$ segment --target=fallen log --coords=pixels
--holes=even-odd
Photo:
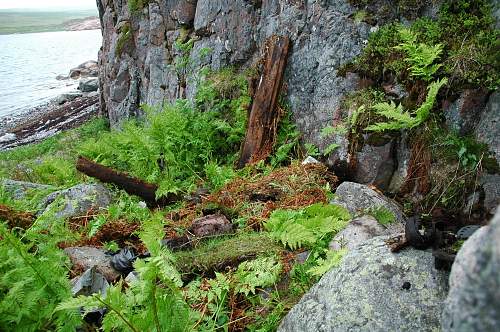
[[[179,196],[174,194],[170,194],[166,197],[156,198],[157,185],[149,183],[137,178],[133,177],[126,173],[117,171],[109,167],[101,165],[81,156],[77,159],[76,169],[79,171],[89,176],[97,179],[105,183],[115,184],[119,188],[125,190],[127,193],[141,197],[149,207],[162,207],[171,204],[180,200]]]
[[[249,118],[245,140],[241,150],[238,165],[241,168],[250,163],[255,163],[266,158],[271,154],[276,138],[280,112],[276,106],[289,49],[289,38],[285,36],[273,36],[266,41],[267,53],[264,60],[264,66],[262,74],[254,96],[253,102]]]
[[[17,211],[7,206],[0,204],[0,220],[7,221],[8,227],[11,228],[21,228],[25,229],[30,228],[36,218],[32,213],[27,212],[23,212]]]

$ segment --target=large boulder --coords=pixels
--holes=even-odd
[[[382,194],[370,188],[369,186],[352,182],[344,182],[336,189],[335,196],[331,203],[340,205],[348,209],[350,213],[354,215],[365,214],[366,211],[379,208],[385,208],[393,213],[398,223],[403,223],[405,220],[403,212],[399,205],[394,201],[386,197]]]
[[[69,76],[70,78],[75,79],[87,77],[92,76],[97,76],[99,71],[98,64],[96,61],[91,60],[81,64],[78,66],[70,70]]]
[[[434,269],[434,260],[431,252],[411,249],[406,249],[398,253],[392,253],[385,243],[386,237],[377,237],[362,244],[347,254],[340,265],[323,276],[319,283],[310,290],[283,320],[278,330],[282,332],[294,332],[377,331],[439,331],[441,309],[447,293],[447,273]]]
[[[107,188],[100,184],[81,184],[65,190],[55,192],[47,196],[45,199],[39,214],[42,214],[50,211],[57,218],[63,219],[78,216],[85,215],[91,208],[95,209],[106,208],[111,202],[111,193]]]
[[[449,281],[450,289],[449,294],[445,302],[442,319],[442,330],[446,332],[487,331],[498,331],[500,327],[500,220],[500,209],[497,209],[497,213],[489,225],[478,230],[466,241],[458,253],[452,268]]]
[[[92,77],[94,78],[83,78],[80,80],[78,89],[82,92],[92,92],[97,91],[99,87],[99,83],[98,78]]]

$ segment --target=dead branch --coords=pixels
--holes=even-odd
[[[148,183],[140,179],[131,176],[126,173],[117,171],[111,168],[99,164],[80,156],[77,161],[76,166],[77,170],[89,176],[97,179],[105,183],[110,183],[115,185],[119,188],[125,190],[127,193],[141,197],[149,207],[160,207],[168,205],[178,201],[180,197],[174,194],[170,194],[166,197],[156,198],[156,192],[159,187],[155,184]]]

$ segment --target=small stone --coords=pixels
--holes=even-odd
[[[109,284],[105,277],[100,273],[96,271],[96,267],[94,265],[93,267],[84,272],[82,275],[74,280],[72,290],[72,294],[76,297],[82,295],[86,296],[90,296],[94,294],[99,294],[105,297]]]
[[[112,267],[110,263],[111,257],[107,255],[104,251],[93,247],[83,246],[85,247],[70,247],[63,250],[69,257],[74,267],[85,270],[85,271],[94,267],[96,271],[100,273],[105,277],[108,282],[112,282],[118,279],[122,275]]]
[[[18,137],[15,134],[11,133],[7,133],[1,136],[0,137],[0,143],[4,143],[12,141],[13,141]]]
[[[309,259],[310,251],[304,251],[304,252],[297,254],[295,257],[296,262],[298,262],[299,264],[303,264],[307,261],[308,257]]]
[[[192,234],[198,237],[207,237],[226,234],[233,232],[233,226],[225,216],[221,215],[210,215],[195,220],[189,230],[191,234]]]
[[[321,163],[318,160],[311,156],[308,156],[302,163],[302,165],[315,164]]]

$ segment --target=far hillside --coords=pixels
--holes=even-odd
[[[16,9],[17,10],[0,10],[0,34],[30,33],[37,32],[60,31],[66,30],[66,22],[77,19],[81,19],[91,17],[96,17],[98,14],[97,9],[79,9],[52,11],[32,11]]]

